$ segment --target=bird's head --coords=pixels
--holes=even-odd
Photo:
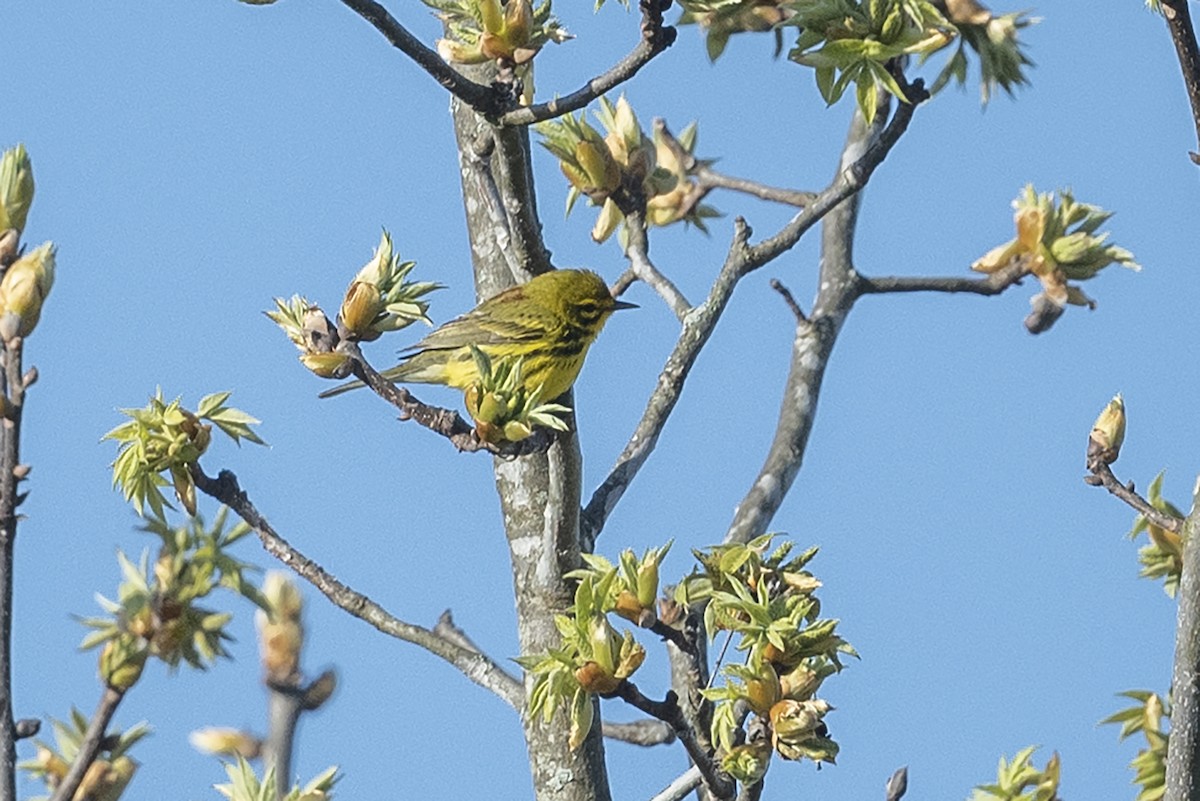
[[[603,279],[596,273],[586,270],[563,269],[541,274],[525,285],[525,293],[574,327],[591,331],[595,335],[600,330],[611,313],[619,309],[636,308],[635,304],[615,299]]]

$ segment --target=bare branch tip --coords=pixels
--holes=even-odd
[[[799,324],[805,324],[809,322],[806,316],[794,298],[789,289],[785,286],[777,278],[772,278],[769,282],[770,287],[782,296],[784,301],[795,317]]]

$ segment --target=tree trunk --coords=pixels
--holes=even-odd
[[[562,613],[573,601],[573,587],[563,578],[566,572],[580,566],[579,519],[582,472],[578,440],[574,435],[560,436],[547,453],[495,461],[495,475],[511,557],[521,654],[537,653],[561,644],[553,616]],[[551,267],[541,238],[529,161],[529,141],[527,129],[496,129],[456,99],[452,106],[477,294],[482,299]],[[576,752],[568,748],[569,720],[560,713],[548,726],[525,716],[524,727],[537,801],[610,801],[598,715],[589,737]],[[481,67],[464,73],[484,84],[491,80]]]

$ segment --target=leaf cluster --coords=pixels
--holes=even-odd
[[[1182,539],[1178,534],[1155,525],[1145,515],[1138,515],[1128,535],[1132,540],[1145,531],[1150,541],[1139,549],[1138,558],[1141,565],[1140,577],[1163,581],[1163,589],[1172,599],[1176,596],[1182,572]],[[1146,500],[1155,509],[1180,519],[1186,517],[1180,509],[1162,496],[1162,487],[1165,471],[1160,471],[1147,488]]]
[[[542,385],[528,391],[523,374],[523,358],[491,357],[472,343],[470,348],[479,376],[479,380],[464,392],[465,406],[476,424],[476,429],[483,440],[495,443],[504,441],[515,442],[528,438],[537,426],[559,431],[568,431],[568,425],[561,415],[570,413],[570,408],[554,402],[541,403]]]
[[[1170,720],[1170,702],[1152,691],[1132,690],[1118,694],[1138,702],[1133,705],[1115,713],[1100,723],[1121,725],[1120,740],[1124,739],[1141,732],[1147,742],[1128,766],[1136,773],[1133,782],[1141,788],[1134,801],[1158,801],[1166,792],[1166,757],[1169,738],[1164,721]]]
[[[150,733],[148,724],[141,722],[124,731],[110,729],[102,741],[100,750],[84,777],[76,794],[76,798],[90,798],[99,801],[117,801],[132,779],[139,764],[127,754],[134,745]],[[91,721],[78,709],[72,708],[69,721],[51,720],[55,742],[53,746],[40,739],[34,741],[37,749],[35,758],[17,766],[32,778],[42,780],[51,793],[59,786],[77,757]],[[34,797],[29,801],[47,801],[48,796]]]
[[[1060,779],[1060,759],[1057,753],[1053,754],[1043,769],[1039,770],[1033,766],[1031,758],[1038,746],[1029,746],[1016,754],[1010,761],[1001,756],[997,772],[997,781],[993,784],[976,786],[969,801],[1061,801],[1058,795],[1058,787]]]
[[[772,549],[774,534],[767,534],[745,543],[731,543],[693,552],[702,568],[677,585],[674,600],[682,605],[704,604],[704,622],[710,638],[725,630],[736,642],[735,649],[746,653],[743,663],[725,666],[720,673],[723,681],[703,693],[714,705],[712,739],[726,755],[727,771],[743,782],[754,781],[758,768],[765,769],[762,748],[737,749],[737,739],[745,707],[759,720],[749,728],[765,728],[775,752],[785,759],[834,763],[838,749],[822,719],[833,707],[816,696],[824,680],[842,669],[841,655],[856,655],[852,647],[837,633],[838,620],[820,617],[820,604],[814,593],[822,584],[806,567],[818,552],[814,547],[793,556],[794,543],[784,542]]]
[[[250,427],[260,421],[237,409],[226,405],[230,392],[215,393],[202,398],[195,413],[183,408],[180,397],[165,403],[160,388],[144,408],[120,410],[131,420],[105,433],[103,438],[118,441],[118,454],[113,466],[113,484],[120,487],[126,500],[131,501],[139,515],[145,515],[145,507],[149,506],[154,517],[162,519],[165,508],[172,508],[160,489],[173,483],[177,498],[189,514],[195,514],[195,487],[189,469],[207,449],[211,441],[211,430],[214,425],[238,444],[243,440],[259,444],[265,444]]]
[[[210,527],[197,517],[178,527],[171,527],[161,520],[151,520],[143,529],[159,537],[161,544],[153,564],[147,550],[136,564],[122,553],[117,554],[123,577],[115,601],[98,595],[97,599],[107,615],[81,619],[82,623],[92,630],[79,646],[85,650],[103,646],[100,672],[108,685],[125,691],[136,682],[148,657],[156,657],[174,669],[181,663],[199,669],[227,654],[222,643],[231,639],[225,629],[233,615],[201,606],[198,602],[221,587],[246,597],[260,607],[266,605],[261,593],[245,576],[257,568],[230,555],[226,550],[251,531],[242,521],[226,529],[228,509],[222,508]]]
[[[332,789],[334,785],[340,778],[337,765],[328,768],[302,787],[297,784],[287,793],[280,795],[277,789],[278,782],[273,768],[268,769],[261,780],[247,761],[239,757],[236,763],[226,765],[225,769],[229,779],[228,783],[214,786],[228,801],[330,801],[334,796]]]
[[[1047,193],[1038,193],[1031,184],[1013,201],[1016,237],[990,251],[971,265],[972,269],[983,273],[994,273],[1020,260],[1027,272],[1037,277],[1044,291],[1033,299],[1035,305],[1043,299],[1061,308],[1068,304],[1091,307],[1096,304],[1073,281],[1089,280],[1109,265],[1116,264],[1135,270],[1141,270],[1131,252],[1107,241],[1110,233],[1097,231],[1114,214],[1095,205],[1078,202],[1069,190]]]
[[[593,694],[604,696],[612,693],[640,667],[646,652],[627,629],[619,633],[611,624],[608,616],[613,613],[647,627],[656,622],[653,606],[658,593],[659,568],[672,544],[668,543],[660,548],[647,550],[639,560],[630,549],[623,552],[617,565],[600,556],[584,554],[586,567],[570,572],[567,577],[578,580],[574,601],[567,614],[556,616],[555,622],[562,639],[560,647],[542,654],[519,657],[516,661],[535,678],[529,701],[530,715],[540,715],[548,723],[561,708],[568,712],[571,722],[570,744],[573,749],[579,746],[591,728],[594,712]]]

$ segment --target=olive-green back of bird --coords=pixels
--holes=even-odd
[[[478,368],[470,350],[472,344],[494,359],[522,359],[523,384],[530,392],[541,386],[543,399],[554,399],[570,388],[577,378],[586,353],[613,311],[633,305],[615,300],[601,277],[587,270],[557,270],[539,275],[525,284],[510,288],[484,301],[468,313],[446,323],[403,352],[405,359],[401,364],[381,373],[391,381],[442,384],[464,390],[479,380]],[[357,382],[322,393],[324,398],[362,385]]]

